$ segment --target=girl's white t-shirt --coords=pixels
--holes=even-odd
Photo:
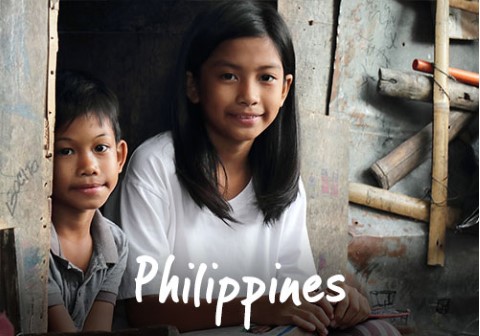
[[[279,220],[269,227],[263,223],[263,214],[255,204],[255,194],[251,181],[240,194],[228,202],[233,210],[233,215],[240,223],[232,223],[229,227],[206,207],[200,208],[181,184],[175,172],[173,143],[170,132],[166,132],[145,141],[133,154],[129,162],[125,178],[122,184],[120,205],[121,225],[129,240],[129,254],[127,266],[119,292],[119,298],[135,298],[136,279],[139,275],[139,264],[136,257],[145,256],[153,257],[158,264],[158,271],[153,279],[141,287],[142,295],[159,295],[166,260],[172,254],[174,258],[168,279],[178,275],[179,283],[178,293],[180,297],[186,280],[190,283],[190,294],[192,296],[195,282],[201,280],[201,298],[205,297],[208,282],[214,280],[214,298],[218,293],[219,281],[226,276],[238,282],[241,287],[239,295],[244,295],[246,286],[242,278],[246,276],[255,277],[265,282],[268,293],[272,278],[277,279],[279,292],[285,278],[289,277],[302,282],[316,273],[306,227],[306,198],[304,188],[301,182],[297,199],[288,207]],[[199,279],[198,274],[201,263],[206,267],[205,274]],[[147,265],[144,275],[149,272],[151,266]]]

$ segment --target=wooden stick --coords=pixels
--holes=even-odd
[[[448,133],[449,113],[450,105],[448,93],[449,42],[448,26],[449,10],[449,0],[436,0],[435,36],[434,61],[436,66],[434,72],[433,113],[433,138],[432,161],[432,188],[429,235],[428,246],[428,265],[437,265],[444,266],[445,260],[445,238],[447,211],[448,181]]]
[[[431,76],[383,68],[380,68],[377,90],[380,94],[388,96],[412,100],[429,102],[433,102],[433,77]],[[479,105],[479,88],[450,80],[448,82],[450,101],[451,107],[478,113]]]
[[[432,123],[430,123],[413,136],[409,138],[384,157],[371,165],[370,170],[380,186],[384,189],[389,189],[423,162],[431,157],[432,143]],[[463,128],[468,125],[473,118],[472,114],[456,111],[450,112],[449,129],[449,141],[456,137]]]
[[[428,222],[430,218],[430,202],[379,188],[359,183],[349,182],[349,200],[350,202],[366,206],[376,209],[411,218],[424,222]],[[461,218],[461,210],[453,208],[448,208],[448,218],[447,222],[449,228],[455,228],[456,224],[458,224]]]
[[[464,70],[450,67],[448,70],[450,75],[457,80],[464,83],[478,87],[479,87],[479,74],[474,72]],[[412,63],[412,68],[415,70],[432,74],[434,71],[434,64],[424,60],[419,59],[415,59]]]
[[[470,0],[472,1],[464,0],[450,0],[449,5],[451,7],[459,9],[478,14],[479,12],[479,3],[478,1]]]

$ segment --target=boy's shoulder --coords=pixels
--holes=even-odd
[[[97,210],[91,224],[91,232],[94,243],[101,251],[105,256],[113,262],[122,254],[122,250],[126,248],[127,244],[127,239],[125,234],[118,225],[102,215],[100,211]]]

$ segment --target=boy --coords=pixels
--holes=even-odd
[[[127,242],[124,233],[114,224],[102,216],[98,209],[104,204],[116,185],[127,156],[127,143],[120,139],[120,129],[118,119],[118,101],[115,95],[101,82],[85,74],[72,72],[65,72],[57,76],[55,142],[52,205],[52,218],[51,243],[48,288],[48,331],[64,331],[111,330],[113,310],[120,282],[126,265],[127,251]]]

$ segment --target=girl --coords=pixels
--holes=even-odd
[[[159,291],[164,263],[169,255],[176,257],[169,273],[193,281],[201,263],[208,265],[204,279],[212,278],[215,282],[227,276],[240,282],[243,276],[255,276],[268,284],[275,277],[280,285],[287,276],[301,281],[316,273],[306,230],[306,197],[299,175],[299,154],[294,82],[295,72],[294,50],[287,26],[275,9],[267,4],[245,1],[229,1],[218,4],[194,22],[184,42],[176,74],[178,81],[171,108],[173,123],[172,131],[150,138],[136,150],[129,163],[121,194],[121,224],[130,241],[130,251],[127,268],[121,287],[121,296],[127,299],[127,315],[133,325],[173,324],[183,331],[214,327],[215,303],[207,304],[204,299],[197,308],[192,301],[176,303],[169,297],[164,304],[159,304]],[[315,305],[304,301],[299,307],[290,302],[270,304],[266,295],[254,303],[250,320],[257,324],[295,324],[305,329],[327,334],[327,326],[348,327],[366,319],[370,310],[367,300],[351,287],[343,286],[348,296],[334,307],[324,299]],[[135,300],[135,280],[139,267],[137,256],[152,256],[159,264],[159,271],[156,277],[142,287],[142,301]],[[243,324],[244,312],[240,297],[223,306],[222,326]]]

